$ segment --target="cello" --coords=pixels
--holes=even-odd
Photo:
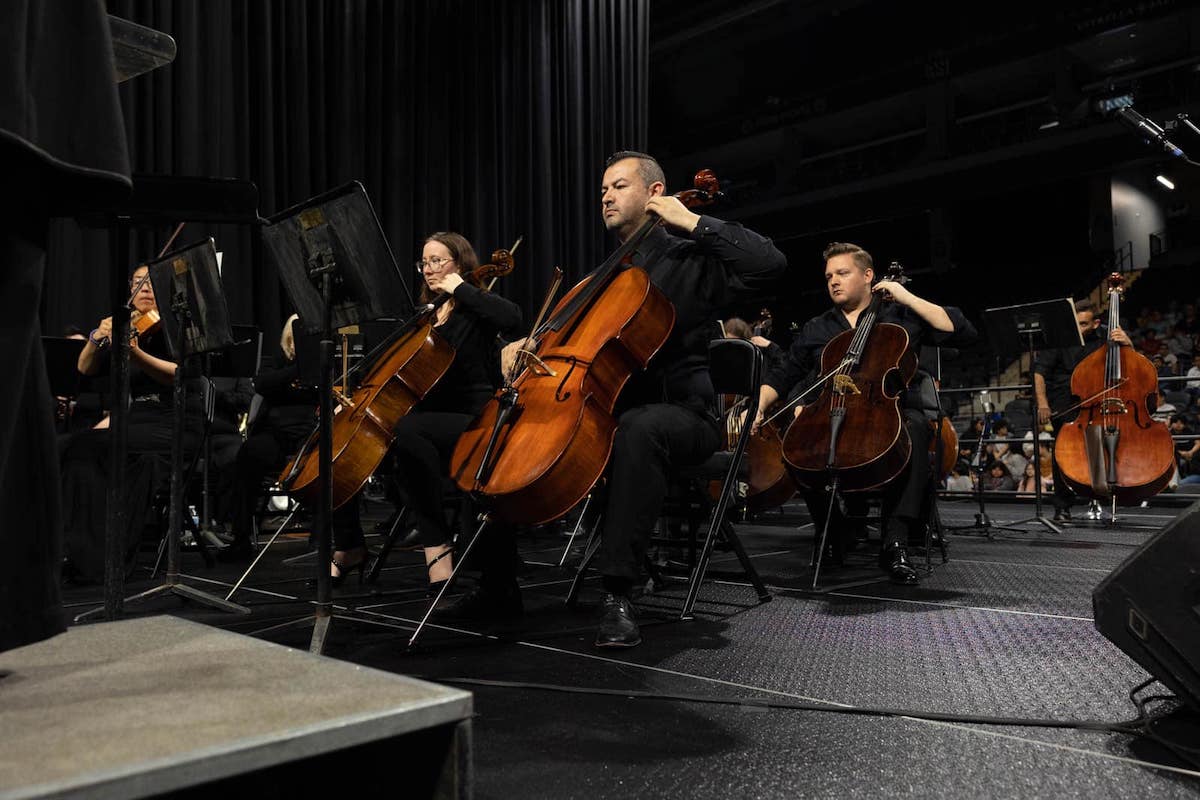
[[[444,293],[418,310],[416,315],[365,358],[355,369],[366,372],[352,392],[335,392],[336,402],[332,424],[333,455],[332,462],[332,508],[336,509],[352,498],[377,469],[392,444],[394,427],[437,383],[448,370],[455,355],[454,349],[435,329],[438,309],[452,297]],[[288,491],[305,502],[316,502],[319,490],[318,451],[313,446],[318,435],[316,430],[283,470],[278,482]],[[471,272],[480,282],[508,275],[514,267],[511,250],[493,251],[491,262],[480,266]],[[345,384],[349,372],[340,381]]]
[[[797,417],[788,428],[783,439],[783,455],[798,485],[817,488],[833,474],[839,491],[863,491],[880,487],[899,475],[908,463],[911,447],[900,406],[900,396],[916,371],[917,362],[904,327],[891,323],[877,323],[878,310],[886,298],[876,292],[867,308],[861,313],[854,329],[839,333],[825,345],[821,355],[821,394],[816,402]],[[892,262],[886,280],[906,282],[899,264]]]
[[[748,468],[744,499],[747,510],[755,513],[779,507],[795,494],[796,486],[784,462],[780,428],[772,421],[763,423],[748,439],[743,459]],[[727,404],[727,398],[718,397],[718,409],[725,421],[724,451],[733,451],[745,423],[740,403]],[[751,329],[751,336],[766,336],[770,333],[772,322],[771,312],[764,308]],[[715,500],[720,486],[720,482],[713,482],[710,488]],[[722,335],[730,336],[722,323]]]
[[[1165,489],[1175,470],[1174,444],[1167,426],[1151,418],[1158,386],[1158,374],[1149,359],[1127,346],[1122,346],[1111,340],[1081,360],[1071,374],[1071,393],[1081,399],[1076,420],[1061,427],[1055,442],[1054,458],[1065,481],[1076,493],[1089,498],[1111,498],[1115,504],[1135,504]],[[1109,331],[1119,328],[1119,306],[1124,280],[1118,272],[1109,276]]]
[[[451,459],[450,474],[460,488],[484,501],[491,513],[510,523],[540,524],[558,519],[580,502],[599,480],[609,460],[617,425],[613,411],[622,389],[635,372],[644,368],[667,340],[675,323],[675,308],[641,268],[627,264],[627,258],[662,221],[653,213],[595,272],[572,288],[530,337],[537,346],[525,350],[525,366],[512,381],[500,389],[458,441]],[[689,209],[709,205],[719,196],[719,183],[711,171],[704,170],[696,174],[693,188],[674,195]]]

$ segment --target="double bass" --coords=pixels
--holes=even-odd
[[[437,310],[452,297],[444,293],[420,309],[416,315],[364,359],[356,369],[365,373],[352,392],[335,392],[336,402],[332,424],[332,508],[338,508],[354,496],[378,468],[394,439],[394,428],[448,371],[455,355],[454,348],[436,331]],[[313,445],[318,434],[314,431],[296,456],[288,463],[279,479],[281,485],[301,501],[316,503],[319,491],[318,451]],[[514,266],[511,250],[493,251],[491,262],[471,271],[479,281],[490,280],[509,274]]]
[[[1071,393],[1080,399],[1077,419],[1059,429],[1054,448],[1054,458],[1064,479],[1076,493],[1089,498],[1110,498],[1121,505],[1136,504],[1164,489],[1174,474],[1175,462],[1173,439],[1166,425],[1151,418],[1158,387],[1158,375],[1151,361],[1131,348],[1109,340],[1105,345],[1087,356],[1074,368],[1070,381]],[[1119,306],[1124,280],[1118,272],[1109,276],[1109,331],[1119,328]]]
[[[911,445],[900,406],[900,397],[917,369],[916,355],[911,351],[908,333],[901,325],[876,322],[884,296],[876,291],[868,307],[861,312],[855,328],[838,334],[825,345],[820,358],[821,388],[820,398],[793,421],[783,437],[783,456],[797,482],[805,487],[821,487],[835,474],[839,491],[865,491],[885,485],[902,472],[910,458]],[[892,262],[886,281],[907,282],[898,263]]]
[[[583,499],[601,477],[611,454],[617,423],[613,412],[620,392],[635,372],[643,369],[667,340],[674,325],[675,309],[642,268],[626,263],[627,258],[661,221],[654,214],[593,273],[571,289],[530,337],[536,346],[526,348],[524,369],[510,383],[500,389],[458,441],[451,459],[450,474],[460,488],[484,500],[491,513],[511,523],[540,524],[558,519]],[[693,188],[674,195],[689,209],[714,203],[720,184],[710,170],[696,174]]]

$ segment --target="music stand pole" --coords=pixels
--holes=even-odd
[[[1063,530],[1044,516],[1043,512],[1040,459],[1039,455],[1040,443],[1040,432],[1037,427],[1036,408],[1033,408],[1033,455],[1035,474],[1035,512],[1033,516],[1007,523],[1008,526],[1016,526],[1034,522],[1039,523],[1055,534],[1062,534]],[[1034,337],[1041,332],[1041,326],[1039,322],[1033,322],[1028,324],[1022,332],[1026,337],[1029,360],[1029,373],[1031,382],[1028,386],[1031,398],[1035,398],[1035,389],[1032,379],[1035,354]]]
[[[332,329],[332,260],[313,259],[310,265],[310,276],[320,274],[322,299],[324,304],[320,345],[319,416],[318,451],[319,499],[317,534],[317,599],[310,648],[310,653],[321,654],[333,618],[332,589],[330,566],[332,559],[332,419],[333,415],[332,390],[332,375],[334,343]]]
[[[994,539],[993,530],[1007,530],[1020,533],[1022,529],[994,524],[986,511],[983,484],[983,478],[986,472],[984,453],[985,441],[991,438],[991,403],[984,400],[983,407],[984,428],[977,443],[976,450],[970,469],[976,474],[975,494],[978,505],[978,510],[975,515],[975,523],[971,525],[946,527],[946,530],[958,534],[969,535],[973,533],[981,534],[989,540]],[[974,399],[972,395],[972,411],[974,411]]]

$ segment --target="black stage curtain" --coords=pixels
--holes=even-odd
[[[409,285],[423,236],[437,230],[460,230],[484,257],[524,233],[516,271],[496,288],[531,313],[543,294],[552,266],[561,265],[572,280],[598,264],[609,247],[599,216],[598,189],[603,159],[614,150],[646,146],[649,0],[412,0],[312,0],[109,0],[109,13],[167,32],[179,45],[175,63],[122,85],[121,94],[134,173],[244,177],[257,183],[263,217],[355,178],[365,185]],[[63,220],[53,229],[42,317],[46,334],[56,334],[72,323],[88,331],[106,311],[107,237]],[[233,228],[192,226],[180,238],[186,244],[212,232],[225,256],[224,283],[233,321],[258,323],[272,342],[289,307],[273,268],[252,274],[248,233]],[[136,258],[154,257],[170,233],[164,229],[139,236]]]

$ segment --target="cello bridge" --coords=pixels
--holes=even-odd
[[[1129,412],[1125,402],[1119,398],[1105,398],[1099,405],[1101,415],[1118,414],[1125,414]]]
[[[838,394],[843,395],[849,394],[860,395],[861,393],[850,375],[840,374],[833,377],[833,391]]]
[[[339,404],[348,409],[354,409],[354,404],[350,398],[334,387],[331,391],[335,399]]]

